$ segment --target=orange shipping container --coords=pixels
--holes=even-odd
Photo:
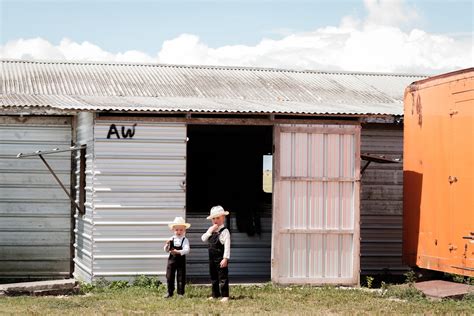
[[[404,104],[404,259],[408,265],[428,269],[470,276],[474,276],[474,68],[471,68],[430,78],[413,83],[406,89]]]

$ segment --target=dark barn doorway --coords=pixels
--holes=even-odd
[[[273,143],[271,126],[194,125],[188,125],[186,198],[186,216],[192,226],[187,235],[190,240],[192,250],[188,259],[188,277],[192,282],[208,281],[207,247],[200,239],[201,234],[209,227],[210,223],[206,218],[212,205],[221,205],[230,212],[227,223],[232,235],[231,258],[229,268],[231,282],[248,282],[269,281],[271,270],[270,262],[271,256],[272,198],[271,187],[272,163],[271,159]]]

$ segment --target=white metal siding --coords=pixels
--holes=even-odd
[[[56,278],[67,277],[70,273],[71,247],[71,203],[40,159],[36,156],[17,160],[16,155],[20,152],[24,153],[39,150],[49,150],[57,147],[62,148],[71,146],[71,119],[63,117],[38,117],[24,118],[0,116],[0,278]],[[71,167],[71,152],[63,152],[45,157],[65,185],[69,190]]]
[[[75,256],[74,260],[75,264],[74,275],[77,279],[87,282],[91,282],[92,278],[92,250],[93,238],[92,240],[93,207],[92,190],[93,186],[94,158],[93,154],[94,138],[93,132],[94,124],[94,114],[89,112],[82,112],[77,115],[76,134],[76,145],[86,145],[86,184],[85,215],[80,215],[75,210],[75,245]],[[79,180],[80,152],[76,152],[76,202],[79,203]]]
[[[185,124],[162,123],[122,122],[102,121],[97,120],[94,129],[94,152],[93,203],[94,207],[93,222],[93,277],[125,278],[139,274],[165,276],[167,255],[162,250],[164,242],[172,235],[167,225],[176,216],[185,216],[185,191],[184,187],[186,164],[186,128]],[[136,123],[134,138],[117,139],[115,135],[107,139],[110,124],[115,124],[120,133],[122,125],[126,129],[131,127]]]
[[[360,126],[350,125],[323,125],[293,126],[284,125],[276,127],[275,133],[276,137],[275,142],[276,147],[275,172],[274,213],[272,279],[279,283],[325,283],[358,284],[359,261],[359,166]]]

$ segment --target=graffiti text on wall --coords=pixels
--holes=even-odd
[[[109,127],[109,130],[107,135],[107,139],[109,139],[113,136],[114,136],[118,139],[120,139],[133,138],[135,134],[135,128],[137,124],[136,123],[130,128],[126,128],[125,126],[121,126],[121,134],[119,134],[119,130],[118,130],[116,125],[112,123]]]

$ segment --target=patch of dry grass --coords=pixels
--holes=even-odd
[[[188,286],[186,296],[182,298],[162,299],[165,292],[165,286],[160,286],[154,289],[137,287],[130,287],[118,289],[111,289],[93,290],[85,295],[62,297],[6,297],[0,298],[0,314],[77,315],[102,314],[181,314],[185,313],[212,314],[352,314],[435,314],[439,313],[474,314],[474,300],[470,299],[457,301],[449,300],[433,302],[417,296],[403,300],[394,300],[377,292],[363,291],[355,289],[339,289],[332,287],[280,287],[267,284],[260,286],[231,286],[231,300],[227,303],[206,300],[211,288],[200,286]]]

